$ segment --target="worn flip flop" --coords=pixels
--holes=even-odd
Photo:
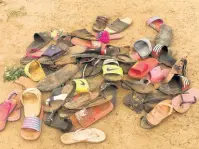
[[[26,65],[24,69],[26,75],[34,81],[39,81],[45,78],[46,74],[45,76],[45,73],[42,68],[39,62],[35,60],[31,62]]]
[[[121,32],[130,26],[132,22],[132,19],[127,17],[123,18],[119,18],[117,19],[112,23],[108,25],[107,26],[105,29],[105,31],[107,31],[111,34],[120,33]]]
[[[176,62],[173,66],[171,70],[165,79],[164,82],[167,83],[171,80],[174,75],[181,75],[186,76],[186,72],[187,60],[186,58],[182,58],[177,61]]]
[[[172,104],[175,110],[180,113],[185,113],[190,108],[192,104],[196,103],[199,98],[199,89],[195,88],[192,88],[190,89],[184,93],[181,94],[177,96],[172,99]]]
[[[185,77],[181,75],[174,75],[172,79],[167,83],[165,84],[161,84],[159,88],[160,91],[166,94],[170,95],[174,95],[185,92],[186,91],[190,88],[190,81]]]
[[[93,100],[97,98],[99,94],[99,92],[92,92],[94,93],[88,92],[90,93],[82,93],[76,95],[76,97],[75,95],[71,101],[67,102],[63,105],[66,109],[78,109],[83,106],[88,104]]]
[[[171,100],[165,100],[161,102],[156,105],[152,111],[145,116],[141,118],[141,124],[140,122],[141,127],[145,129],[149,129],[154,127],[161,123],[162,121],[173,113],[173,107],[171,103]]]
[[[147,20],[147,25],[151,27],[157,31],[159,32],[161,25],[165,23],[164,22],[159,16],[155,16],[150,18]]]
[[[5,127],[9,116],[14,110],[16,106],[17,101],[15,100],[8,100],[4,101],[1,105],[0,103],[0,131],[2,131]]]
[[[12,113],[11,112],[8,118],[8,121],[12,122],[15,121],[19,120],[21,116],[21,108],[22,104],[21,106],[20,94],[18,92],[14,91],[8,96],[7,100],[12,100],[10,101],[15,100],[16,100],[16,106]]]
[[[42,48],[49,43],[52,39],[49,32],[41,32],[39,33],[35,33],[34,36],[34,41],[27,47],[26,51],[29,52],[36,50],[38,50]]]
[[[72,47],[73,46],[71,42],[71,36],[70,35],[65,35],[60,37],[59,39],[57,40],[57,44],[55,44],[63,50],[63,48],[61,48],[61,47],[63,47],[63,44],[65,48]],[[62,46],[60,47],[60,45]],[[66,45],[68,45],[66,46]],[[67,46],[69,46],[67,47]]]
[[[58,110],[66,101],[68,94],[61,94],[53,96],[52,96],[46,100],[45,105],[43,107],[45,112],[52,112]]]
[[[152,50],[152,46],[150,40],[149,40],[145,38],[143,39],[137,40],[134,44],[134,48],[136,52],[137,50],[138,55],[139,54],[142,59],[143,57],[143,59],[147,57],[151,54]]]
[[[58,116],[57,112],[52,112],[50,113],[45,113],[44,116],[44,122],[47,126],[55,128],[61,130],[63,132],[69,132],[72,128],[72,122],[68,119],[62,119]]]
[[[90,143],[99,143],[104,141],[106,137],[105,133],[102,131],[98,129],[94,128],[90,128],[86,129],[80,129],[74,132],[66,133],[61,136],[61,142],[68,145],[68,144],[81,143],[79,142]]]
[[[152,51],[151,55],[155,58],[156,58],[162,63],[170,67],[171,67],[175,64],[176,60],[174,59],[170,53],[172,53],[168,50],[167,46],[164,46],[160,44],[159,44],[155,46]]]
[[[149,58],[147,59],[142,61],[138,61],[136,64],[131,67],[128,73],[128,74],[130,77],[140,79],[147,75],[149,71],[150,72],[155,66],[157,66],[159,62],[158,61],[157,59],[153,58]]]
[[[170,69],[162,69],[160,68],[162,67],[158,66],[154,68],[149,72],[149,79],[151,83],[158,83],[162,81],[166,78],[170,71]]]
[[[133,110],[137,113],[141,113],[141,111],[142,111],[144,107],[143,107],[144,105],[143,104],[145,96],[144,94],[139,94],[135,92],[133,92],[129,94],[124,97],[123,100],[124,105],[128,107],[132,110]]]
[[[121,67],[120,67],[118,62],[113,59],[107,59],[109,60],[105,60],[103,64],[103,67],[102,67],[104,79],[108,81],[120,81],[122,79],[123,75],[123,71]]]
[[[114,107],[112,102],[108,101],[110,102],[107,102],[103,104],[93,107],[87,109],[83,109],[77,112],[73,115],[70,118],[71,122],[72,120],[73,125],[73,129],[76,130],[80,128],[85,128],[89,126],[95,122],[102,118],[108,114],[112,111]]]
[[[97,16],[95,23],[93,25],[92,29],[97,32],[99,32],[103,31],[106,27],[108,23],[108,18],[104,16]]]
[[[37,87],[39,90],[44,91],[51,91],[57,87],[64,83],[68,80],[74,75],[76,74],[78,70],[78,66],[73,64],[69,64],[67,65],[55,72],[49,75],[45,78],[42,80],[38,82]]]

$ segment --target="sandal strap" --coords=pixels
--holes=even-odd
[[[170,107],[170,109],[168,115],[171,115],[173,111],[173,105],[166,103],[159,103],[159,105],[162,105]]]
[[[26,128],[35,130],[39,132],[41,132],[41,120],[37,117],[25,117],[22,128]]]
[[[73,82],[75,83],[76,87],[76,92],[80,93],[85,92],[89,92],[89,85],[86,79],[74,79]]]

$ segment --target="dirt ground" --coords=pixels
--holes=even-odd
[[[112,21],[118,17],[127,16],[132,18],[133,22],[132,26],[122,33],[124,38],[113,43],[120,46],[125,45],[132,45],[137,39],[145,37],[154,38],[157,33],[151,28],[146,26],[146,21],[149,17],[157,15],[161,16],[174,30],[174,39],[171,48],[178,58],[182,55],[188,55],[188,77],[191,81],[193,86],[199,88],[199,53],[198,49],[199,33],[199,1],[197,0],[139,0],[0,0],[0,76],[2,76],[6,66],[18,65],[20,57],[22,57],[28,44],[32,41],[32,35],[36,32],[49,30],[52,28],[57,28],[69,31],[86,27],[87,29],[91,30],[92,25],[97,15],[104,15],[110,17]],[[142,114],[139,115],[125,107],[122,103],[122,97],[128,92],[121,89],[117,100],[117,104],[113,112],[92,126],[103,130],[107,135],[106,141],[100,144],[84,144],[84,143],[67,146],[62,144],[60,140],[61,132],[43,125],[42,128],[42,133],[40,137],[37,141],[30,142],[23,140],[20,136],[20,129],[22,120],[12,123],[8,123],[5,130],[0,133],[0,148],[7,149],[60,149],[64,147],[68,149],[73,149],[77,148],[86,149],[151,149],[199,149],[199,104],[194,104],[186,114],[179,114],[176,113],[167,119],[159,126],[151,130],[145,130],[141,128],[139,122]],[[3,101],[12,90],[17,88],[18,86],[12,83],[4,83],[2,77],[0,77],[0,89],[1,95],[0,102]]]

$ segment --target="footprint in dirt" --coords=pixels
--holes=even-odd
[[[7,18],[8,16],[7,20],[11,19],[12,18],[17,18],[22,17],[27,15],[27,13],[25,9],[25,7],[20,7],[19,9],[15,10],[8,10],[7,13]]]

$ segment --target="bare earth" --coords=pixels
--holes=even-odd
[[[113,20],[122,16],[133,17],[133,25],[122,33],[126,36],[121,40],[112,43],[120,46],[124,45],[132,45],[137,39],[145,37],[154,38],[157,33],[149,27],[147,27],[145,22],[149,17],[157,15],[161,16],[174,30],[174,39],[171,47],[177,58],[184,54],[188,56],[188,77],[191,81],[193,86],[199,88],[199,53],[198,49],[199,33],[199,0],[4,0],[0,0],[0,76],[2,76],[6,66],[18,65],[20,57],[22,57],[28,44],[32,41],[32,36],[34,32],[50,30],[52,28],[57,28],[69,31],[86,27],[87,29],[91,30],[92,25],[97,15],[104,15],[109,17]],[[78,148],[85,149],[157,149],[199,149],[199,104],[194,104],[186,114],[179,114],[176,113],[167,119],[159,126],[151,130],[145,130],[141,128],[139,124],[141,115],[139,115],[125,107],[122,103],[122,98],[128,92],[120,89],[116,107],[112,113],[92,126],[104,130],[107,135],[106,141],[100,144],[84,144],[84,143],[67,146],[63,145],[60,140],[61,132],[43,125],[42,128],[42,134],[37,141],[30,142],[23,140],[20,136],[20,128],[22,120],[14,123],[8,123],[5,130],[0,133],[0,149],[59,149],[63,148],[72,149]],[[10,83],[4,83],[1,77],[0,82],[1,102],[7,97],[8,93],[17,88],[17,85]]]

